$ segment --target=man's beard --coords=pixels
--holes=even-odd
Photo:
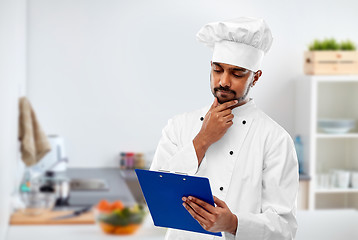
[[[234,100],[238,100],[238,103],[241,103],[246,100],[247,97],[249,93],[251,84],[250,84],[245,91],[244,95],[238,98],[229,99],[225,101],[220,100],[217,96],[216,92],[220,90],[224,91],[228,91],[230,92],[235,96],[236,96],[236,92],[235,91],[230,89],[231,88],[225,88],[221,86],[216,88],[212,91],[212,93],[217,99],[220,104]],[[210,83],[211,81],[211,73],[210,75]]]

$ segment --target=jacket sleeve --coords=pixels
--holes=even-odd
[[[167,124],[162,131],[162,135],[158,145],[151,165],[150,170],[162,170],[185,173],[193,175],[197,172],[198,168],[198,162],[195,149],[193,143],[193,139],[186,141],[181,138],[181,127],[184,123],[177,118],[170,119]]]
[[[236,235],[231,237],[231,239],[242,240],[285,240],[294,239],[297,229],[296,212],[298,188],[299,181],[297,157],[293,142],[290,136],[287,133],[280,136],[276,136],[276,139],[271,139],[268,149],[264,154],[263,173],[262,172],[261,212],[257,214],[251,213],[237,213],[238,225]]]

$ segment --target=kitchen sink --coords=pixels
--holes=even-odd
[[[136,201],[122,176],[121,177],[120,169],[116,168],[68,168],[66,174],[71,179],[70,184],[70,191],[68,203],[67,205],[56,207],[56,210],[61,210],[61,207],[65,209],[82,207],[90,205],[96,205],[100,201],[104,199],[111,201],[121,200],[126,205],[133,205]]]
[[[70,185],[71,191],[107,191],[109,190],[108,183],[105,179],[71,179]]]

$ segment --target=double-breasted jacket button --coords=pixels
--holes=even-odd
[[[223,187],[220,187],[220,190],[223,191]]]
[[[204,117],[201,117],[200,120],[203,121],[204,119]]]
[[[246,120],[243,120],[242,123],[245,124],[246,124]]]
[[[233,155],[233,151],[228,152],[231,154],[229,155]]]

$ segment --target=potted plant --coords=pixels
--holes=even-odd
[[[327,75],[342,74],[358,74],[358,53],[355,44],[349,40],[338,42],[333,38],[327,39],[321,41],[317,39],[312,42],[308,47],[309,51],[304,52],[304,71],[306,74],[315,75],[323,74]]]

